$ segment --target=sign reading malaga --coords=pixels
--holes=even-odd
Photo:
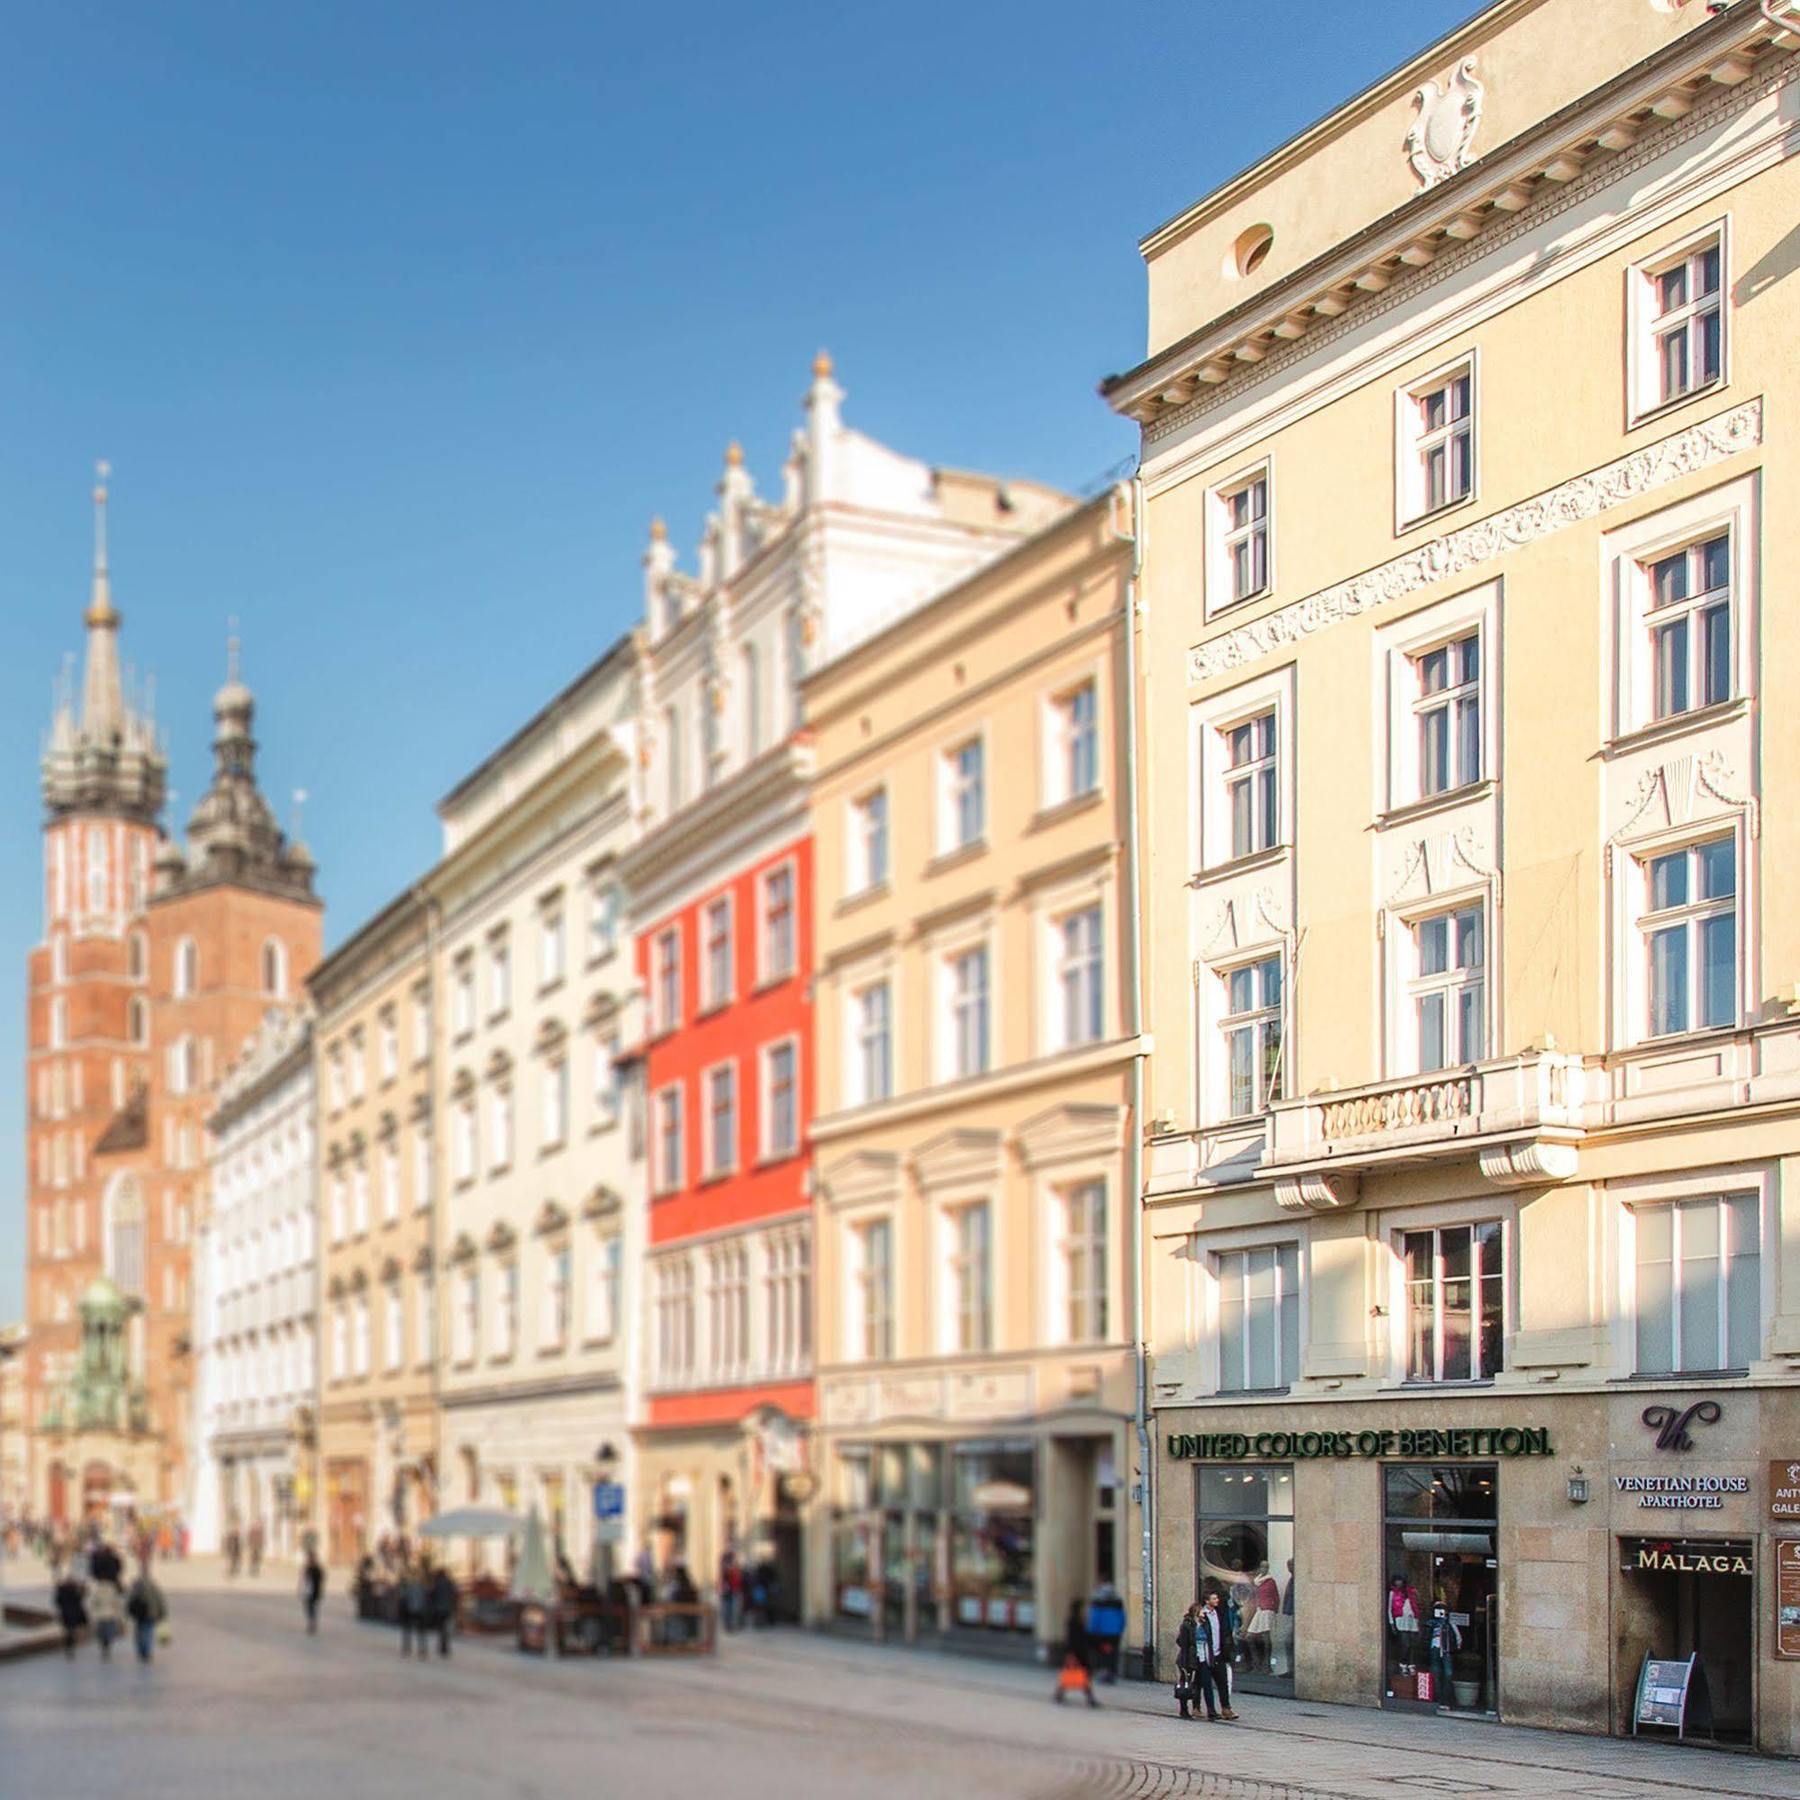
[[[1173,1460],[1205,1460],[1361,1458],[1396,1457],[1426,1459],[1439,1457],[1546,1456],[1553,1455],[1548,1428],[1482,1427],[1452,1428],[1367,1429],[1360,1431],[1275,1431],[1256,1433],[1168,1434],[1167,1454]]]

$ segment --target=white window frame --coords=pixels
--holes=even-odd
[[[677,1080],[657,1088],[651,1095],[651,1123],[650,1142],[654,1193],[660,1196],[679,1192],[685,1186],[685,1094],[683,1081]],[[673,1160],[670,1162],[667,1111],[672,1102],[674,1111]]]
[[[1044,695],[1041,710],[1040,787],[1042,809],[1047,811],[1103,792],[1101,690],[1098,668],[1089,668]],[[1083,696],[1088,697],[1092,713],[1084,728],[1076,723],[1076,709]],[[1087,779],[1082,783],[1080,764],[1084,739],[1086,743]]]
[[[1287,946],[1274,940],[1211,966],[1205,971],[1216,988],[1212,1054],[1217,1063],[1220,1095],[1216,1108],[1217,1119],[1233,1121],[1257,1119],[1267,1112],[1271,1101],[1290,1091],[1288,1072],[1292,1041]],[[1279,1052],[1273,1088],[1264,1073],[1261,1054],[1252,1061],[1255,1104],[1243,1111],[1233,1110],[1231,1040],[1238,1032],[1251,1031],[1258,1051],[1264,1025],[1274,1019]],[[1245,1012],[1232,1011],[1231,986],[1233,975],[1260,969],[1268,961],[1276,964],[1280,1001],[1272,1008],[1263,1004],[1259,981],[1256,1005]]]
[[[736,1059],[727,1059],[708,1066],[701,1074],[702,1116],[702,1159],[703,1179],[716,1179],[735,1173],[739,1167],[743,1128],[741,1083]],[[719,1155],[714,1130],[715,1106],[715,1083],[721,1077],[728,1079],[730,1090],[731,1135],[723,1157]]]
[[[1423,1213],[1417,1218],[1393,1217],[1388,1239],[1392,1272],[1392,1370],[1395,1381],[1414,1389],[1489,1385],[1506,1372],[1507,1346],[1515,1331],[1518,1245],[1516,1208],[1477,1201]],[[1471,1373],[1466,1376],[1413,1376],[1409,1369],[1412,1316],[1405,1248],[1407,1236],[1429,1232],[1441,1240],[1442,1232],[1469,1230],[1473,1258],[1475,1230],[1488,1224],[1498,1226],[1500,1247],[1500,1365],[1491,1369],[1479,1369],[1480,1341],[1480,1278],[1472,1270],[1469,1279],[1472,1288],[1470,1348]],[[1436,1313],[1433,1352],[1434,1372],[1443,1369],[1443,1329],[1441,1281],[1435,1272],[1441,1255],[1434,1251],[1434,1302]]]
[[[1111,911],[1106,890],[1084,892],[1067,898],[1046,911],[1044,922],[1046,1024],[1048,1028],[1045,1046],[1048,1053],[1087,1048],[1107,1040],[1111,1034],[1113,991],[1111,929]],[[1084,1022],[1070,1020],[1069,980],[1084,970],[1088,973],[1081,997],[1084,1009],[1090,999],[1097,1000],[1097,1029],[1089,1032]],[[1084,950],[1072,958],[1068,944],[1068,927],[1092,914],[1096,921],[1096,938],[1091,952]]]
[[[498,1080],[489,1089],[489,1173],[503,1172],[511,1167],[516,1157],[516,1119],[514,1113],[514,1097],[510,1080]]]
[[[565,1052],[559,1051],[545,1059],[542,1070],[541,1145],[547,1151],[561,1148],[568,1140],[570,1127],[572,1098],[569,1060]]]
[[[893,1361],[898,1349],[896,1297],[898,1261],[898,1222],[892,1209],[866,1210],[840,1220],[844,1290],[842,1355],[847,1362],[872,1366]],[[875,1289],[869,1255],[870,1233],[879,1230],[885,1234],[886,1256],[879,1314],[870,1301]],[[883,1329],[880,1343],[872,1342],[872,1333],[878,1323]]]
[[[1761,560],[1758,476],[1743,477],[1607,534],[1602,551],[1611,586],[1613,625],[1610,644],[1611,736],[1614,743],[1641,733],[1671,736],[1700,729],[1748,704],[1758,692],[1760,669],[1753,651],[1759,628]],[[1655,712],[1654,660],[1651,639],[1653,586],[1649,570],[1663,558],[1721,535],[1727,538],[1731,568],[1729,610],[1731,694],[1725,701],[1657,718]]]
[[[1269,596],[1275,589],[1275,489],[1272,458],[1267,457],[1240,469],[1208,490],[1205,503],[1204,536],[1203,611],[1207,618]],[[1252,537],[1260,526],[1264,581],[1239,593],[1236,588],[1234,553],[1239,545]],[[1235,522],[1233,502],[1261,483],[1263,491],[1262,518],[1240,525]]]
[[[564,979],[567,971],[566,909],[560,898],[540,905],[538,912],[538,941],[539,959],[538,984],[540,992],[554,987]]]
[[[1394,477],[1396,534],[1402,534],[1479,501],[1481,472],[1480,453],[1481,389],[1479,348],[1474,347],[1396,388],[1394,399]],[[1433,450],[1446,447],[1458,434],[1467,438],[1468,483],[1465,492],[1432,503],[1427,488],[1425,459]],[[1441,427],[1427,427],[1422,416],[1423,403],[1432,395],[1467,377],[1469,392],[1467,413]]]
[[[477,974],[473,949],[458,954],[452,969],[452,1033],[458,1040],[469,1035],[475,1030],[478,1010]]]
[[[846,1091],[853,1105],[878,1105],[893,1098],[896,1091],[896,1021],[894,1001],[895,982],[892,970],[883,966],[851,984],[845,992],[844,1035],[846,1058]],[[869,1079],[871,1034],[865,1012],[866,1003],[877,990],[886,995],[883,1054],[886,1070],[885,1091],[875,1092]]]
[[[1493,908],[1485,888],[1434,897],[1394,912],[1388,934],[1398,965],[1395,1024],[1400,1056],[1396,1071],[1423,1077],[1448,1077],[1458,1070],[1488,1059],[1495,1036],[1493,1005],[1497,990],[1494,966]],[[1460,1019],[1458,995],[1477,985],[1481,991],[1481,1028],[1477,1044],[1457,1043],[1466,1054],[1449,1057],[1439,1068],[1424,1069],[1418,1019],[1419,1000],[1432,994],[1445,997],[1446,1043],[1451,1023]],[[1458,955],[1456,921],[1469,912],[1478,912],[1483,957],[1477,981],[1453,961],[1447,969],[1427,974],[1419,968],[1419,927],[1446,918],[1449,956]]]
[[[978,929],[965,932],[934,947],[934,1038],[937,1079],[941,1082],[975,1079],[992,1072],[998,1066],[999,971],[996,951],[998,934],[985,923]],[[979,951],[986,956],[986,1007],[984,1057],[979,1069],[962,1068],[960,1023],[958,1017],[957,966],[964,957]]]
[[[488,1018],[491,1023],[504,1018],[512,1011],[512,973],[510,932],[503,929],[490,935],[487,945],[488,995]]]
[[[1701,1033],[1738,1029],[1745,1015],[1744,967],[1746,944],[1741,906],[1744,858],[1740,838],[1732,823],[1695,832],[1690,830],[1661,845],[1640,846],[1631,853],[1638,893],[1635,920],[1642,1002],[1639,1020],[1639,1042],[1657,1043]],[[1729,915],[1732,920],[1734,949],[1731,1016],[1723,1021],[1703,1022],[1698,1017],[1702,995],[1699,943],[1704,922]],[[1653,1028],[1652,939],[1665,930],[1680,930],[1687,945],[1686,1018],[1682,1024],[1660,1032]],[[1728,896],[1701,897],[1694,879],[1701,849],[1720,843],[1726,844],[1734,885]],[[1677,905],[1653,911],[1652,866],[1661,859],[1683,857],[1688,869],[1688,899]]]
[[[939,1331],[941,1353],[950,1356],[985,1355],[998,1347],[1001,1337],[995,1274],[1000,1262],[996,1228],[998,1210],[990,1194],[977,1193],[942,1204],[938,1209],[939,1263],[942,1279]],[[965,1217],[978,1209],[986,1215],[986,1238],[980,1312],[984,1327],[980,1342],[969,1343],[965,1338],[963,1297],[964,1265],[970,1258],[963,1247],[962,1227]]]
[[[1731,381],[1732,296],[1731,220],[1728,214],[1657,248],[1627,269],[1625,301],[1627,342],[1627,429],[1632,429],[1701,396],[1726,390]],[[1699,255],[1716,242],[1720,263],[1717,303],[1719,322],[1719,372],[1716,378],[1664,397],[1658,348],[1661,337],[1656,309],[1656,284],[1661,275]],[[1708,308],[1691,300],[1679,310],[1686,323]]]
[[[682,942],[679,923],[670,923],[652,935],[650,951],[650,992],[653,1035],[661,1035],[676,1030],[682,1022],[683,998]],[[673,1015],[668,1011],[672,997]]]
[[[974,850],[987,842],[991,799],[986,730],[982,727],[961,733],[937,752],[934,765],[936,790],[935,803],[937,848],[940,857]],[[973,787],[976,815],[972,832],[963,831],[963,802],[966,789]],[[974,776],[966,777],[960,772],[960,758],[971,748],[978,752]]]
[[[893,857],[891,796],[887,783],[880,783],[852,797],[846,804],[846,855],[845,896],[850,899],[885,888],[891,878]],[[872,827],[871,820],[878,806],[881,820],[879,831]],[[881,849],[879,859],[874,852],[877,843]]]
[[[1208,1245],[1204,1261],[1211,1284],[1212,1336],[1215,1348],[1211,1387],[1218,1394],[1248,1395],[1290,1391],[1299,1380],[1306,1344],[1305,1242],[1295,1237],[1246,1236],[1245,1242],[1214,1242]],[[1246,1272],[1249,1257],[1259,1253],[1272,1253],[1275,1286],[1274,1303],[1278,1383],[1273,1388],[1253,1386],[1249,1379],[1250,1312],[1247,1298],[1245,1302],[1244,1364],[1234,1375],[1225,1368],[1225,1321],[1228,1261]],[[1280,1257],[1285,1250],[1294,1252],[1294,1291],[1298,1316],[1296,1363],[1291,1370],[1285,1366],[1281,1327],[1281,1308],[1286,1295]]]
[[[602,870],[590,874],[586,891],[586,920],[587,964],[592,966],[614,954],[618,947],[622,903],[619,885]]]
[[[1190,769],[1196,773],[1196,804],[1189,808],[1191,868],[1202,874],[1252,860],[1234,856],[1231,817],[1229,733],[1235,726],[1272,711],[1275,719],[1276,842],[1251,856],[1279,856],[1292,845],[1297,829],[1295,771],[1295,671],[1291,665],[1219,693],[1190,708]]]
[[[1062,1176],[1050,1186],[1052,1233],[1050,1268],[1052,1288],[1048,1341],[1072,1346],[1113,1342],[1119,1333],[1114,1296],[1113,1266],[1118,1250],[1112,1187],[1105,1174],[1097,1171]],[[1077,1256],[1089,1259],[1088,1312],[1077,1318],[1078,1295],[1073,1280]],[[1092,1218],[1078,1219],[1073,1215],[1078,1196],[1089,1208],[1098,1196],[1099,1231],[1091,1230]],[[1093,1281],[1093,1263],[1098,1262],[1098,1284]]]
[[[737,960],[736,895],[728,890],[709,897],[698,910],[697,927],[699,946],[700,1012],[707,1013],[728,1005],[735,997]],[[722,908],[724,919],[725,972],[722,988],[715,986],[713,966],[713,918]]]
[[[801,895],[797,858],[790,855],[776,860],[757,875],[755,886],[757,925],[756,961],[758,988],[770,986],[793,977],[798,971],[800,956],[800,917]],[[788,938],[785,963],[777,967],[772,955],[770,890],[775,878],[785,874],[788,887]]]
[[[1378,690],[1385,684],[1386,741],[1377,762],[1374,802],[1377,813],[1391,813],[1417,806],[1451,807],[1487,792],[1500,767],[1500,672],[1501,586],[1496,580],[1448,598],[1381,629],[1377,636]],[[1422,782],[1420,714],[1427,703],[1422,686],[1422,659],[1437,649],[1473,634],[1478,638],[1479,779],[1427,796]]]
[[[758,1121],[759,1159],[765,1162],[785,1159],[799,1154],[805,1135],[802,1100],[803,1062],[799,1035],[788,1035],[766,1043],[758,1049]],[[793,1138],[791,1144],[777,1144],[773,1130],[775,1081],[773,1067],[776,1056],[783,1051],[792,1057],[792,1110]]]

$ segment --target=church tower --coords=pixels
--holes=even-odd
[[[79,700],[65,670],[40,764],[44,807],[43,938],[29,954],[26,1095],[27,1419],[34,1436],[57,1417],[57,1393],[77,1372],[82,1297],[104,1275],[130,1300],[144,1294],[149,1225],[140,1194],[107,1194],[95,1147],[116,1116],[128,1110],[147,1081],[151,1044],[149,948],[145,920],[165,792],[166,758],[149,710],[129,693],[119,660],[121,617],[112,600],[106,538],[107,467],[94,491],[95,552]],[[108,1461],[33,1455],[33,1507],[73,1518],[120,1473]]]
[[[217,1083],[273,1006],[291,1004],[321,952],[322,913],[309,852],[282,832],[255,779],[254,697],[241,678],[236,638],[214,707],[213,778],[190,817],[185,847],[161,829],[168,763],[147,712],[128,697],[118,658],[119,614],[110,601],[103,486],[97,490],[96,568],[79,714],[65,682],[45,750],[46,935],[31,965],[28,1305],[33,1510],[64,1523],[119,1505],[184,1510],[193,1426],[192,1248],[206,1202],[207,1133]],[[129,1405],[101,1406],[92,1397],[96,1318]]]

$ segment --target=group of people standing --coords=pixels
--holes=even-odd
[[[397,1618],[401,1631],[400,1655],[428,1658],[430,1636],[436,1634],[440,1657],[450,1657],[450,1636],[457,1619],[460,1588],[447,1567],[422,1554],[386,1564],[397,1602]],[[307,1600],[308,1631],[316,1630],[318,1595],[323,1586],[323,1571],[310,1545],[303,1573],[303,1599]],[[376,1582],[376,1562],[366,1555],[358,1568],[356,1581],[359,1594],[372,1589]]]
[[[139,1572],[127,1588],[124,1581],[124,1562],[112,1545],[96,1533],[83,1550],[52,1566],[53,1601],[62,1632],[65,1657],[73,1658],[82,1632],[91,1626],[103,1661],[109,1661],[113,1644],[123,1635],[126,1621],[130,1621],[138,1660],[146,1664],[152,1661],[155,1643],[167,1640],[168,1605],[162,1590],[152,1577],[149,1554],[140,1556]]]
[[[1216,1586],[1188,1606],[1177,1632],[1175,1693],[1181,1718],[1199,1718],[1198,1706],[1203,1702],[1208,1721],[1236,1721],[1239,1716],[1232,1706],[1232,1665],[1236,1649],[1234,1630],[1227,1604]]]
[[[766,1558],[747,1566],[733,1550],[726,1550],[721,1559],[718,1582],[719,1609],[722,1624],[728,1632],[736,1632],[747,1623],[766,1627],[774,1624],[780,1588],[778,1569],[772,1559]],[[641,1560],[645,1565],[639,1577],[647,1582],[647,1593],[656,1593],[654,1565],[647,1550]],[[675,1565],[675,1571],[693,1588],[684,1565]],[[698,1601],[698,1591],[690,1593],[688,1604]]]

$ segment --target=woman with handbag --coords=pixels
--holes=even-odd
[[[1203,1604],[1197,1598],[1183,1615],[1176,1640],[1176,1678],[1175,1693],[1181,1719],[1198,1718],[1198,1712],[1190,1712],[1190,1706],[1204,1699],[1207,1719],[1217,1722],[1212,1665],[1216,1648]]]

